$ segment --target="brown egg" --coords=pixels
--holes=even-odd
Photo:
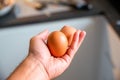
[[[76,29],[73,27],[69,26],[65,26],[59,31],[63,32],[66,36],[68,40],[68,44],[70,47],[75,31],[76,33]]]
[[[48,37],[47,44],[50,51],[52,55],[56,57],[60,57],[64,55],[65,54],[68,47],[68,41],[65,35],[63,35],[65,34],[59,31],[55,31],[51,33]]]

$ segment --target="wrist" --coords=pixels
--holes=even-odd
[[[46,71],[43,65],[32,55],[28,55],[26,58],[16,69],[8,78],[7,80],[50,80]]]
[[[33,55],[31,54],[27,56],[26,60],[30,61],[31,67],[33,67],[32,71],[33,69],[31,76],[32,77],[33,76],[33,80],[35,80],[34,77],[35,79],[35,77],[39,78],[37,79],[36,80],[50,80],[46,70],[42,64],[43,63],[39,63],[41,62],[37,60],[39,59],[35,59],[37,58]]]

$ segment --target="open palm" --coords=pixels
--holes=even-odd
[[[30,46],[29,53],[35,56],[35,57],[43,66],[46,71],[48,76],[49,76],[50,79],[52,79],[58,76],[64,72],[71,62],[76,52],[80,46],[84,39],[86,34],[86,32],[78,30],[75,32],[72,43],[66,52],[64,56],[57,58],[51,55],[51,54],[47,46],[46,42],[49,34],[48,30],[46,30],[42,32],[32,38],[30,42]]]

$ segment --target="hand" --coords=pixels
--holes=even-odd
[[[46,71],[47,72],[43,74],[48,75],[49,78],[52,79],[58,76],[64,72],[70,64],[76,52],[80,46],[84,39],[86,34],[86,32],[84,31],[77,30],[74,35],[72,43],[66,52],[65,55],[59,58],[57,58],[51,55],[51,54],[47,46],[46,42],[49,34],[48,30],[46,30],[42,32],[32,38],[30,42],[29,55],[31,55],[43,66]]]

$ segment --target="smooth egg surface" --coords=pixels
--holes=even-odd
[[[59,31],[63,32],[66,36],[68,40],[68,45],[70,46],[72,42],[74,34],[76,31],[77,30],[73,27],[69,26],[65,26]]]
[[[50,51],[52,55],[56,57],[60,57],[64,55],[65,54],[68,47],[68,42],[67,38],[64,33],[63,33],[59,31],[55,31],[51,33],[48,37],[47,44]]]

